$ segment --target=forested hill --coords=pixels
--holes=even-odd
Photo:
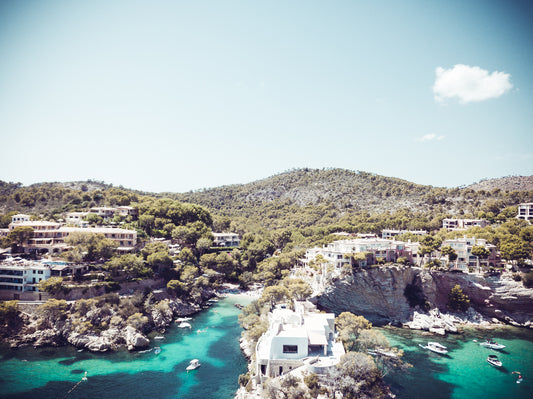
[[[24,187],[20,184],[0,182],[0,214],[11,212],[22,212],[54,218],[60,217],[62,212],[87,209],[92,206],[136,205],[156,197],[165,197],[202,206],[229,226],[230,221],[235,222],[232,230],[296,228],[340,226],[344,228],[369,224],[368,228],[359,230],[377,231],[379,227],[438,229],[443,217],[485,217],[495,221],[502,212],[509,218],[516,214],[516,204],[523,202],[533,202],[533,177],[510,177],[483,181],[464,188],[444,188],[420,185],[397,178],[386,177],[370,173],[340,169],[305,169],[289,171],[261,180],[246,184],[225,186],[186,193],[145,193],[93,181],[64,183],[42,183]]]
[[[397,178],[386,177],[366,172],[337,169],[309,169],[305,168],[286,172],[248,184],[225,186],[200,191],[181,194],[168,194],[181,201],[196,203],[227,215],[237,215],[248,214],[249,209],[267,206],[279,209],[292,206],[301,207],[322,205],[342,211],[367,211],[371,213],[384,213],[406,208],[416,212],[425,212],[434,210],[438,207],[441,212],[454,214],[460,212],[469,212],[474,213],[484,204],[496,202],[500,208],[532,199],[533,185],[524,185],[511,191],[504,189],[509,178],[495,179],[493,185],[488,184],[494,180],[486,180],[485,186],[492,187],[490,191],[472,187],[450,189],[420,185]],[[533,177],[521,178],[533,181]]]
[[[386,177],[364,172],[357,172],[340,169],[309,169],[305,168],[286,172],[261,180],[246,184],[225,186],[194,192],[179,194],[168,194],[181,201],[197,203],[229,214],[249,207],[253,207],[275,202],[283,206],[292,205],[300,207],[311,205],[327,204],[339,209],[356,209],[376,211],[381,211],[406,207],[417,207],[421,200],[434,189],[430,186],[418,185],[401,179]]]

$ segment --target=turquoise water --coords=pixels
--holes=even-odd
[[[151,399],[186,398],[219,399],[233,398],[238,386],[238,376],[246,372],[247,362],[239,348],[240,328],[236,319],[241,310],[234,307],[235,303],[247,304],[251,299],[242,295],[224,299],[209,309],[193,317],[191,329],[179,329],[174,325],[161,341],[152,341],[151,351],[96,354],[78,351],[72,347],[38,349],[28,348],[14,349],[0,348],[0,398],[74,399],[111,398],[115,399],[147,397]],[[438,399],[520,399],[533,398],[533,331],[513,328],[482,331],[468,330],[462,334],[441,338],[410,330],[382,328],[391,343],[405,351],[405,360],[414,365],[407,373],[390,373],[384,378],[399,399],[425,398]],[[417,344],[427,344],[428,341],[438,341],[449,348],[449,356],[442,356],[421,348]],[[480,346],[474,340],[481,342],[487,338],[493,338],[507,346],[504,351],[493,351]],[[490,366],[486,361],[488,354],[497,354],[504,365],[500,370]],[[188,374],[185,369],[192,358],[198,358],[203,366]],[[511,371],[521,371],[524,380],[521,384],[516,384],[517,377]],[[156,355],[153,349],[159,345],[162,351]],[[80,381],[87,370],[87,381]]]
[[[247,362],[239,347],[240,328],[237,319],[240,310],[235,307],[235,303],[247,304],[250,300],[242,296],[233,296],[220,301],[209,309],[195,315],[191,321],[192,329],[180,329],[174,325],[162,340],[152,340],[151,350],[146,352],[126,352],[99,354],[80,352],[71,347],[35,349],[31,348],[11,349],[3,347],[0,351],[0,398],[73,398],[111,398],[115,399],[147,397],[151,399],[184,398],[232,398],[238,387],[238,376],[247,371]],[[199,369],[187,373],[186,368],[192,358],[198,358],[202,364]],[[157,355],[153,349],[157,345],[162,350]],[[87,381],[81,380],[87,370]]]
[[[415,366],[404,374],[393,373],[386,376],[385,380],[399,399],[415,398],[448,399],[510,399],[528,399],[533,398],[533,331],[529,330],[506,327],[493,330],[465,330],[464,334],[452,335],[442,338],[414,331],[386,328],[381,330],[388,337],[391,344],[404,350],[404,359]],[[428,341],[436,341],[448,347],[449,354],[442,356],[419,347],[418,344],[426,345]],[[496,351],[485,348],[478,344],[488,338],[493,338],[499,343],[506,345],[504,350]],[[495,368],[485,361],[490,354],[496,354],[503,364],[502,368]],[[519,384],[516,383],[517,377],[512,371],[521,371],[524,380]]]

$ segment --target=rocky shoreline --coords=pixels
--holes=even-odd
[[[151,306],[149,313],[149,319],[143,329],[130,325],[113,310],[108,310],[103,317],[101,309],[92,309],[82,316],[74,316],[73,311],[74,304],[69,304],[68,315],[65,320],[58,320],[52,323],[46,323],[36,314],[21,312],[19,328],[13,331],[11,335],[4,334],[4,341],[14,348],[29,346],[38,347],[71,345],[79,349],[98,352],[116,351],[126,349],[130,351],[144,349],[150,345],[149,335],[154,332],[164,333],[176,318],[190,316],[201,311],[207,302],[200,304],[189,303],[176,299],[165,300],[165,306]],[[105,324],[110,326],[98,334],[93,331],[81,332],[79,326],[99,318],[100,325]]]

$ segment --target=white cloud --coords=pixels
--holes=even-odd
[[[513,86],[510,82],[510,74],[497,71],[491,73],[476,66],[472,67],[467,65],[457,64],[451,69],[445,69],[441,67],[436,67],[436,78],[433,88],[436,101],[442,101],[448,98],[456,98],[462,103],[476,102],[499,97],[511,89]]]
[[[432,133],[428,134],[416,139],[416,141],[420,142],[433,141],[439,141],[445,138],[443,137],[445,136],[437,136],[436,134]]]

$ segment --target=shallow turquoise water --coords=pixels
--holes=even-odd
[[[396,329],[381,329],[392,344],[404,350],[404,359],[415,366],[404,374],[394,373],[387,375],[385,379],[399,399],[415,398],[490,399],[515,398],[520,399],[533,398],[533,331],[529,330],[506,327],[493,330],[465,330],[464,334],[452,335],[442,338],[418,332]],[[449,355],[442,356],[421,348],[417,344],[425,345],[429,341],[436,341],[448,347]],[[489,337],[507,346],[503,351],[488,350],[478,344]],[[503,368],[495,368],[485,361],[490,354],[496,354],[503,364]],[[516,384],[517,376],[513,371],[521,371],[523,378],[522,383]]]
[[[36,349],[31,348],[13,349],[4,348],[0,350],[0,398],[112,398],[116,399],[145,397],[154,398],[232,398],[238,387],[238,376],[246,372],[247,363],[239,348],[240,328],[237,319],[240,310],[233,305],[238,302],[244,304],[249,302],[248,297],[234,296],[220,301],[209,309],[194,316],[191,329],[180,329],[174,326],[167,333],[164,340],[152,341],[151,352],[126,352],[99,354],[78,351],[72,347]],[[187,373],[186,368],[192,358],[198,358],[202,365],[198,370]],[[158,355],[153,350],[158,345],[162,350]],[[86,370],[88,379],[81,381]]]

